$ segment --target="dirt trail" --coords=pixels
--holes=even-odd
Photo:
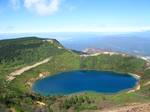
[[[150,112],[150,103],[130,103],[132,104],[127,104],[123,106],[113,107],[107,108],[102,109],[104,110],[86,110],[81,112]]]
[[[150,103],[133,103],[135,104],[130,104],[123,106],[119,107],[115,107],[111,109],[106,109],[102,111],[94,111],[97,112],[150,112]]]
[[[143,85],[146,86],[150,85],[150,81],[148,81]]]
[[[16,77],[17,76],[18,76],[27,71],[36,67],[45,63],[46,63],[52,59],[52,57],[51,57],[49,58],[48,58],[42,61],[36,63],[36,64],[24,67],[11,73],[8,75],[6,80],[9,81],[11,81],[15,79]]]
[[[149,70],[150,68],[150,67],[149,67],[144,70]]]

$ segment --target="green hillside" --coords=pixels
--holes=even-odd
[[[49,57],[57,55],[62,53],[66,50],[63,47],[57,40],[53,39],[49,39],[49,41],[46,40],[48,39],[44,39],[35,37],[27,37],[29,38],[24,38],[14,39],[4,40],[0,41],[0,74],[4,75],[5,74],[9,72],[13,71],[21,67],[35,63]],[[3,76],[0,76],[0,80],[2,77]],[[59,49],[60,48],[62,49]]]
[[[146,66],[146,61],[140,59],[133,56],[111,55],[104,55],[92,56],[84,57],[86,56],[81,56],[82,52],[72,50],[65,49],[57,40],[53,39],[48,39],[33,37],[27,37],[29,38],[24,38],[5,40],[0,40],[0,112],[4,112],[8,110],[14,110],[14,112],[66,112],[70,110],[74,112],[79,112],[83,110],[99,110],[101,109],[99,105],[103,106],[103,101],[111,105],[119,105],[132,102],[146,102],[150,100],[150,86],[144,86],[145,83],[150,80],[150,75],[149,77],[150,70],[145,70]],[[68,96],[49,96],[45,97],[34,93],[32,90],[32,84],[39,78],[39,74],[43,73],[45,76],[49,75],[53,75],[59,72],[65,71],[78,70],[80,69],[92,69],[110,71],[120,72],[135,73],[141,76],[141,89],[136,92],[127,94],[123,92],[112,95],[106,95],[98,93],[90,93],[92,92],[84,93],[80,93]],[[51,57],[51,60],[34,68],[23,73],[10,82],[6,81],[6,77],[12,72],[26,66],[32,65],[45,59]],[[44,105],[40,105],[39,102],[46,104]]]
[[[51,56],[55,55],[62,52],[63,51],[57,48],[62,46],[57,40],[53,39],[49,40],[51,41],[46,41],[46,39],[43,39],[35,37],[27,37],[29,38],[12,39],[8,40],[4,40],[0,41],[0,62],[1,64],[6,63],[10,63],[15,65],[20,64],[32,63],[43,59],[48,57]]]

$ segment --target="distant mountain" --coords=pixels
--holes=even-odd
[[[145,56],[150,56],[150,51],[149,47],[150,43],[150,31],[146,31],[144,32],[136,32],[120,34],[101,33],[96,32],[90,33],[84,32],[80,32],[60,33],[42,33],[18,34],[8,34],[0,35],[0,39],[12,38],[18,37],[35,35],[39,37],[54,38],[58,40],[64,46],[69,49],[77,50],[78,51],[82,51],[86,49],[86,48],[105,49],[110,49],[114,51],[124,52],[126,53]]]

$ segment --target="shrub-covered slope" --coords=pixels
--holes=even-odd
[[[57,40],[53,39],[47,40],[48,39],[43,39],[35,37],[27,37],[29,38],[12,39],[8,40],[4,40],[0,41],[0,62],[1,64],[6,63],[10,63],[21,64],[35,62],[56,54],[61,52],[61,50],[57,48],[63,48],[62,46]]]
[[[82,53],[65,49],[57,40],[53,39],[46,39],[34,37],[29,37],[27,38],[13,39],[0,41],[0,111],[4,112],[8,109],[9,110],[14,110],[17,112],[35,112],[33,111],[40,112],[38,111],[47,112],[66,112],[68,111],[79,112],[83,110],[100,110],[104,106],[111,105],[115,105],[128,103],[133,102],[144,102],[150,100],[150,89],[149,85],[145,86],[143,85],[150,80],[149,74],[150,69],[145,71],[145,67],[146,63],[144,60],[131,56],[113,55],[109,55],[87,56],[88,57],[81,56]],[[81,93],[69,96],[70,97],[64,96],[52,96],[46,97],[38,95],[32,92],[31,86],[33,82],[37,79],[41,73],[49,75],[53,75],[59,72],[66,71],[75,70],[79,69],[91,69],[111,71],[122,72],[130,72],[135,73],[142,76],[141,79],[141,90],[134,93],[127,94],[123,92],[117,94],[111,95],[106,95],[94,93],[89,93],[81,94]],[[53,57],[50,61],[37,67],[25,72],[9,83],[8,84],[6,80],[6,76],[11,72],[26,66],[31,65],[44,59],[49,57]]]
[[[48,39],[33,37],[30,37],[26,38],[21,38],[15,39],[1,40],[0,43],[0,78],[1,80],[2,76],[22,67],[35,63],[50,57],[53,56],[63,53],[65,51],[66,51],[65,49],[57,40],[53,39]]]

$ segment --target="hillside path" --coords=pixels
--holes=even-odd
[[[52,57],[48,58],[47,58],[42,61],[36,63],[32,65],[24,67],[15,71],[11,73],[7,76],[6,80],[10,82],[11,81],[15,79],[17,75],[18,76],[21,75],[21,74],[34,68],[41,65],[46,63],[50,61],[52,58]]]
[[[150,103],[130,103],[132,104],[128,104],[120,107],[116,107],[108,108],[101,110],[97,110],[93,111],[95,110],[90,111],[86,110],[88,111],[81,111],[84,112],[150,112]]]
[[[150,112],[150,103],[142,103],[144,104],[140,103],[136,103],[138,104],[129,104],[129,105],[118,108],[108,110],[100,111],[103,112]]]

